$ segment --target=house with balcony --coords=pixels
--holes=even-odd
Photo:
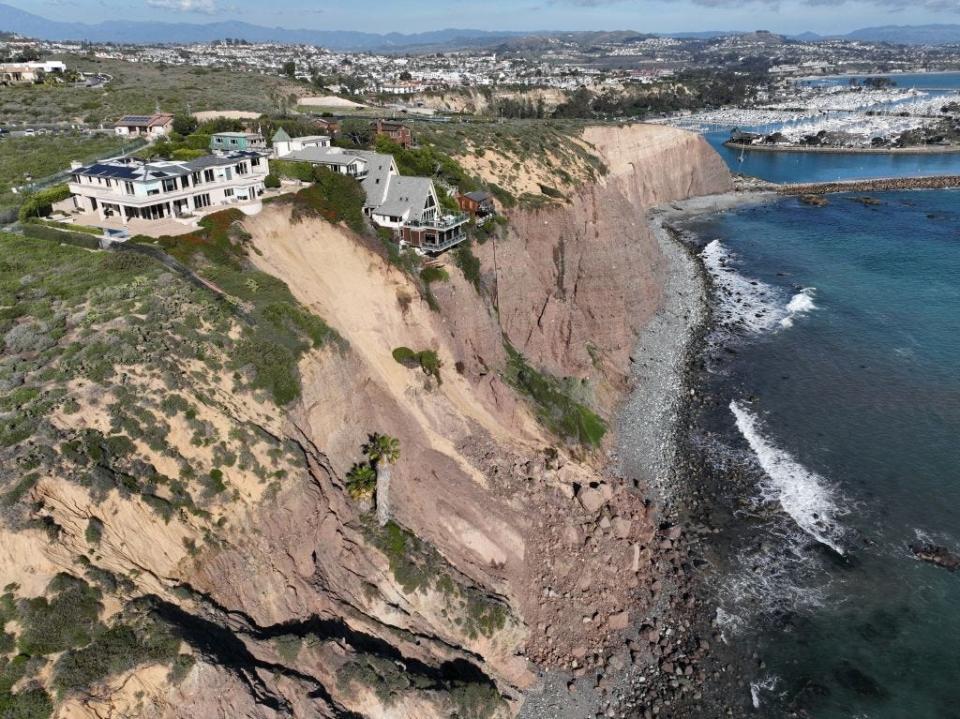
[[[493,195],[485,191],[477,191],[462,194],[458,194],[456,198],[461,211],[469,215],[473,218],[482,219],[490,216],[496,214],[496,208]]]
[[[151,115],[128,115],[121,118],[115,125],[115,131],[116,135],[137,136],[156,138],[167,135],[172,131],[174,118],[173,114],[157,112]]]
[[[266,141],[262,134],[258,132],[221,132],[211,135],[210,146],[211,151],[216,152],[259,151],[267,150]]]
[[[188,161],[162,161],[148,162],[132,158],[109,160],[74,168],[68,185],[76,208],[84,212],[96,213],[102,221],[118,218],[125,226],[130,219],[155,220],[173,219],[204,212],[208,209],[257,201],[265,192],[264,179],[269,172],[268,160],[255,152],[238,152],[207,156]]]
[[[354,177],[360,182],[365,194],[364,213],[378,226],[392,231],[398,240],[426,253],[440,253],[467,239],[463,228],[470,219],[464,214],[445,214],[441,208],[435,185],[430,178],[401,176],[393,155],[363,150],[346,149],[337,147],[314,147],[292,152],[284,156],[284,160],[306,162]]]

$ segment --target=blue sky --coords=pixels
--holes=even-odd
[[[49,18],[91,22],[110,19],[199,22],[230,19],[262,25],[301,28],[407,32],[452,27],[523,30],[563,30],[630,29],[638,31],[665,32],[686,30],[767,29],[775,32],[794,33],[806,30],[835,33],[873,25],[960,22],[960,0],[483,0],[479,3],[453,0],[1,0],[6,3]]]

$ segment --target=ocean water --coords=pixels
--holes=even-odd
[[[697,409],[691,443],[709,469],[710,522],[722,528],[712,582],[720,608],[716,616],[728,649],[752,658],[745,662],[751,686],[743,702],[759,716],[782,717],[795,710],[818,719],[934,719],[960,717],[960,575],[916,560],[907,546],[921,537],[960,552],[960,191],[876,193],[877,204],[864,204],[851,195],[832,196],[827,207],[809,207],[792,198],[714,216],[687,226],[714,282],[717,327],[712,334],[698,394],[709,399]]]

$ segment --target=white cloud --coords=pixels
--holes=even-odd
[[[147,0],[147,5],[156,8],[171,10],[182,12],[195,12],[209,14],[215,13],[217,9],[216,4],[216,0]]]

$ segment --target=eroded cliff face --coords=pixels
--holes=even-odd
[[[478,247],[485,283],[478,291],[446,257],[449,280],[431,285],[439,310],[431,309],[418,283],[349,231],[318,219],[291,220],[289,207],[272,206],[244,222],[256,266],[283,280],[301,303],[327,321],[343,340],[308,352],[299,363],[303,395],[281,413],[259,392],[237,390],[227,373],[182,385],[179,392],[190,411],[169,417],[163,440],[137,439],[134,454],[173,478],[185,462],[207,474],[228,455],[242,458],[228,473],[233,502],[221,494],[202,510],[163,515],[144,496],[106,495],[51,474],[30,484],[33,519],[4,530],[0,551],[0,586],[14,582],[24,598],[41,594],[58,571],[76,569],[79,554],[92,566],[131,580],[118,598],[150,597],[154,614],[178,629],[185,668],[174,681],[163,665],[147,662],[58,707],[61,717],[319,716],[511,716],[537,678],[537,666],[582,667],[604,651],[656,598],[648,578],[658,542],[656,516],[642,494],[607,472],[603,451],[566,446],[540,425],[530,404],[505,381],[508,340],[532,366],[589,381],[584,388],[608,418],[624,392],[632,340],[660,303],[659,255],[644,222],[645,209],[657,203],[730,189],[730,175],[700,138],[663,127],[589,129],[584,137],[611,170],[602,182],[573,191],[565,204],[511,214],[508,236]],[[387,527],[345,491],[346,476],[373,431],[398,438],[402,454],[392,470]],[[107,398],[93,386],[71,388],[81,411],[57,412],[51,422],[65,432],[118,432],[105,407],[164,392],[156,374],[129,372],[123,396]],[[437,352],[441,381],[393,359],[396,347]],[[104,599],[104,614],[121,612],[120,599]],[[90,448],[82,461],[103,463]],[[101,527],[91,551],[90,526]]]
[[[621,395],[635,338],[661,303],[662,258],[645,219],[647,210],[656,205],[693,196],[715,194],[732,190],[732,179],[723,161],[699,135],[661,126],[639,125],[623,127],[590,127],[583,139],[592,146],[608,167],[609,173],[599,182],[569,189],[567,204],[512,214],[509,238],[485,248],[485,265],[495,267],[500,320],[511,341],[538,366],[546,367],[554,374],[594,380],[600,403],[609,410]]]

